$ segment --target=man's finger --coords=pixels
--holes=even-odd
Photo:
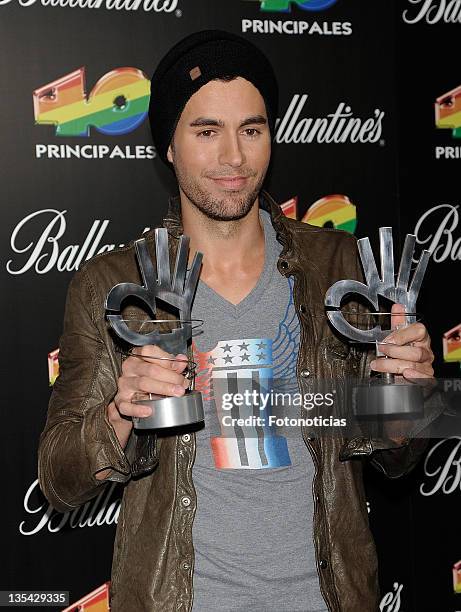
[[[173,369],[177,372],[181,373],[182,372],[186,369],[189,362],[189,361],[187,356],[183,354],[180,354],[176,355],[175,360],[173,363]]]
[[[180,373],[164,367],[155,360],[147,360],[135,358],[131,360],[129,367],[127,362],[123,372],[125,376],[143,377],[147,377],[165,382],[175,383],[173,384],[183,385],[184,381],[184,376]]]
[[[405,378],[410,380],[413,379],[425,379],[430,378],[426,373],[420,372],[417,370],[413,368],[405,368],[402,373],[404,377]]]
[[[370,365],[371,369],[377,372],[387,373],[391,373],[399,375],[403,374],[404,370],[408,368],[416,370],[422,373],[427,377],[432,377],[434,372],[429,363],[416,363],[399,359],[388,358],[382,357],[384,358],[378,358],[372,361]]]
[[[117,407],[121,415],[128,417],[146,417],[151,415],[152,410],[149,406],[145,405],[139,405],[126,400],[119,402]]]
[[[378,343],[380,352],[388,356],[389,357],[403,360],[411,362],[424,363],[433,363],[434,357],[432,351],[425,346],[414,346],[406,345],[402,346],[398,345],[383,343]]]
[[[185,394],[185,389],[183,384],[176,384],[146,377],[137,377],[136,383],[140,392],[169,396],[175,396],[179,397]]]
[[[403,345],[413,343],[428,343],[429,337],[426,327],[421,323],[414,323],[404,328],[394,331],[385,338],[383,342]]]

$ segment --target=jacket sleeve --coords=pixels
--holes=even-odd
[[[389,438],[381,437],[360,436],[347,440],[340,452],[340,460],[346,460],[354,458],[367,458],[374,467],[390,478],[398,478],[407,474],[414,468],[427,449],[430,435],[431,425],[440,415],[444,411],[445,406],[439,392],[425,394],[423,416],[417,419],[416,426],[412,428],[408,435],[400,445]],[[360,377],[369,377],[371,372],[370,363],[375,356],[374,347],[363,351],[360,367]],[[364,282],[355,239],[352,243],[354,251],[351,261],[355,262],[355,270],[351,271],[356,274],[354,278]],[[358,305],[358,311],[364,311],[365,307]]]
[[[101,318],[101,309],[95,302],[95,294],[87,272],[84,267],[73,277],[68,290],[65,311],[63,333],[60,340],[59,353],[60,373],[54,385],[48,408],[47,420],[39,441],[38,460],[38,479],[43,493],[56,510],[64,512],[73,509],[97,495],[107,480],[125,482],[130,476],[130,457],[134,445],[132,433],[124,452],[119,442],[116,434],[106,415],[106,408],[117,392],[116,367],[98,329],[98,312]],[[95,473],[106,468],[113,470],[106,480],[96,480]]]

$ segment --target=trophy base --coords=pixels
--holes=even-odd
[[[133,417],[134,428],[140,430],[169,428],[195,424],[204,421],[204,413],[201,393],[197,391],[192,391],[181,397],[162,397],[162,399],[142,400],[135,401],[136,404],[149,406],[152,410],[152,414],[147,417]]]
[[[383,379],[366,384],[360,385],[353,388],[352,394],[353,406],[353,413],[358,416],[363,417],[396,416],[417,416],[423,413],[424,402],[423,391],[421,387],[414,383],[402,384],[389,383]]]

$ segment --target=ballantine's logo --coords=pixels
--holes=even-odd
[[[422,245],[431,252],[434,263],[441,263],[447,260],[457,261],[461,259],[461,236],[457,238],[454,233],[458,228],[460,219],[459,216],[458,205],[443,204],[434,207],[426,211],[417,222],[413,233],[415,234],[417,244]]]
[[[6,270],[13,275],[20,275],[32,269],[38,274],[45,274],[54,269],[60,272],[75,272],[83,262],[100,253],[113,250],[117,246],[125,246],[121,244],[100,244],[110,222],[108,219],[101,220],[97,219],[92,224],[82,244],[74,244],[63,246],[61,240],[67,229],[67,225],[65,216],[67,211],[61,211],[53,209],[42,209],[32,213],[21,220],[14,229],[11,236],[10,243],[13,252],[26,257],[19,262],[10,259],[6,264]],[[35,226],[37,220],[43,224],[41,232],[36,240],[31,240],[29,232],[29,225]],[[143,233],[150,229],[145,227]],[[23,236],[24,231],[27,237]]]
[[[288,144],[295,143],[356,143],[376,143],[381,139],[383,128],[382,124],[385,113],[379,109],[374,109],[372,117],[363,120],[353,116],[352,108],[344,102],[339,103],[335,111],[321,118],[299,118],[308,99],[308,94],[295,94],[292,99],[287,110],[282,118],[277,119],[276,126],[275,142]]]
[[[61,248],[60,241],[67,228],[65,216],[67,211],[60,211],[52,209],[42,209],[32,213],[19,222],[13,231],[10,242],[12,250],[19,254],[26,254],[26,260],[21,262],[18,266],[11,258],[6,265],[7,271],[13,275],[20,275],[32,268],[39,274],[44,274],[55,268],[59,271],[75,271],[85,261],[98,253],[114,249],[116,245],[105,245],[100,248],[100,243],[109,223],[107,219],[94,221],[82,245],[75,244]],[[22,239],[22,232],[34,219],[38,219],[46,224],[36,241],[28,241],[27,247],[19,246]]]
[[[415,9],[405,9],[402,16],[405,23],[410,24],[415,24],[424,21],[428,24],[432,25],[443,21],[446,23],[461,23],[461,0],[408,0],[410,4],[416,5]]]
[[[422,483],[420,487],[420,493],[424,496],[431,496],[438,492],[448,495],[461,490],[461,438],[454,436],[454,437],[443,439],[433,446],[429,451],[425,459],[424,466],[425,475],[433,480],[430,486],[426,486],[426,483]],[[449,450],[443,465],[440,465],[439,460],[434,459],[434,455],[440,452],[440,447],[446,447],[448,442]]]
[[[56,534],[66,527],[71,529],[116,524],[119,517],[121,498],[113,496],[118,483],[112,483],[107,487],[102,489],[98,496],[71,511],[61,513],[56,511],[51,504],[47,503],[40,491],[37,478],[30,486],[25,494],[23,503],[24,509],[29,516],[27,520],[20,521],[19,532],[24,536],[32,536],[43,530]],[[36,503],[37,491],[40,498],[39,504]]]
[[[306,11],[321,11],[326,9],[335,4],[338,0],[262,0],[264,1],[259,0],[261,5],[260,9],[263,11],[284,12],[291,12],[291,6],[294,5]]]
[[[393,590],[385,594],[381,600],[379,608],[380,612],[399,612],[401,604],[401,593],[404,585],[397,582],[393,582]]]
[[[54,0],[51,2],[48,0],[40,0],[40,5],[48,7],[55,7],[95,9],[105,8],[108,10],[120,10],[135,11],[142,8],[145,12],[164,13],[170,13],[174,12],[179,18],[182,14],[181,9],[177,9],[178,5],[178,0],[70,0]],[[18,0],[19,5],[26,8],[35,4],[38,0]],[[9,4],[12,0],[0,0],[0,6]]]

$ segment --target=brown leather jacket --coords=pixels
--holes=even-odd
[[[104,411],[115,396],[122,358],[105,319],[104,306],[106,295],[114,284],[126,281],[142,284],[135,257],[132,243],[123,248],[97,256],[85,264],[73,278],[68,291],[63,332],[60,343],[60,374],[54,386],[45,427],[40,439],[38,468],[40,485],[47,498],[59,512],[71,510],[97,495],[107,482],[95,479],[96,472],[111,467],[109,481],[126,482],[115,539],[111,588],[111,608],[113,612],[156,612],[191,611],[193,596],[194,549],[191,536],[196,503],[192,472],[195,454],[194,433],[157,438],[156,433],[132,434],[124,452]],[[400,477],[415,465],[426,444],[424,440],[410,440],[399,446],[389,440],[358,437],[343,439],[328,437],[309,438],[303,430],[302,435],[314,461],[314,542],[321,590],[330,612],[376,612],[379,608],[376,550],[370,530],[362,477],[362,458],[367,458],[391,478]],[[287,218],[269,195],[262,191],[259,205],[269,211],[283,249],[277,264],[280,274],[294,276],[294,301],[302,329],[296,374],[302,391],[311,376],[323,378],[357,376],[366,368],[366,359],[335,335],[325,318],[313,315],[323,309],[325,292],[337,279],[361,277],[354,237],[346,232],[315,227]],[[169,231],[172,262],[182,230],[178,197],[170,199],[170,209],[164,224]],[[124,312],[125,317],[140,318],[137,307],[128,306]],[[154,231],[146,234],[152,256],[155,260]],[[167,314],[157,311],[158,318],[167,318]]]

